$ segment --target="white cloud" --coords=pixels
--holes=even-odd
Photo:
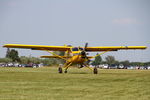
[[[131,18],[120,18],[118,19],[113,19],[112,23],[115,24],[138,24],[140,22],[135,19]]]

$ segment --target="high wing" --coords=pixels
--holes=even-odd
[[[73,47],[63,46],[55,46],[41,45],[32,45],[18,44],[6,44],[2,47],[13,48],[21,48],[26,49],[39,50],[43,50],[56,51],[64,51],[71,50],[69,49]]]
[[[134,50],[135,49],[145,49],[148,47],[144,46],[102,46],[100,47],[88,47],[87,46],[86,51],[92,52],[105,51],[112,51],[123,50],[127,50],[130,49],[128,50],[132,49]]]
[[[6,44],[2,47],[13,48],[22,48],[27,49],[38,50],[42,50],[57,51],[66,51],[71,49],[73,47],[65,46],[55,46],[41,45],[32,45],[18,44]],[[148,47],[144,46],[102,46],[98,47],[86,47],[86,51],[88,52],[92,52],[107,51],[114,51],[121,50],[136,49],[145,49]]]

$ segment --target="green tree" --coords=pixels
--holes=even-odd
[[[116,61],[114,56],[108,56],[106,57],[105,58],[105,59],[108,65],[109,64],[110,65],[115,64]]]
[[[92,65],[100,65],[102,63],[102,59],[100,55],[96,57],[95,58],[95,59],[92,63]],[[97,53],[97,55],[98,55],[98,54]]]
[[[30,62],[32,63],[39,64],[40,62],[40,58],[34,57],[29,57]]]
[[[24,56],[21,56],[20,59],[20,63],[24,64],[28,64],[28,62],[29,58]]]
[[[122,63],[125,67],[130,66],[130,62],[127,60],[120,62],[121,65]]]
[[[41,58],[41,63],[42,63],[47,66],[55,65],[57,63],[54,61],[57,61],[51,58],[43,58],[42,60]]]
[[[26,64],[33,63],[38,64],[42,62],[42,59],[35,57],[29,57],[22,56],[20,57],[20,61],[22,64]]]
[[[9,58],[10,54],[10,48],[7,48],[6,54],[6,58]]]
[[[12,59],[8,58],[0,58],[0,63],[7,63],[12,62]]]
[[[8,50],[10,49],[7,49],[6,56],[8,58],[12,59],[13,62],[18,61],[20,61],[18,54],[18,51],[14,49]]]
[[[150,66],[150,62],[146,62],[145,61],[144,66]]]
[[[115,63],[113,64],[118,65],[121,63],[119,61],[115,60]]]

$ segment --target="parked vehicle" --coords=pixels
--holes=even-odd
[[[118,67],[118,69],[124,69],[124,65],[122,64],[121,63]]]
[[[110,68],[109,67],[108,64],[103,64],[103,68],[106,69]]]
[[[113,64],[109,66],[109,69],[117,69],[119,67],[117,65]]]

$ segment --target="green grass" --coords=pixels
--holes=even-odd
[[[81,69],[74,68],[70,68],[68,73],[66,74],[58,74],[57,72],[57,68],[54,67],[50,68],[16,68],[0,67],[0,100],[150,100],[150,70],[123,70],[115,69],[111,70],[105,69],[99,69],[99,74],[95,75],[89,70],[85,68]]]

